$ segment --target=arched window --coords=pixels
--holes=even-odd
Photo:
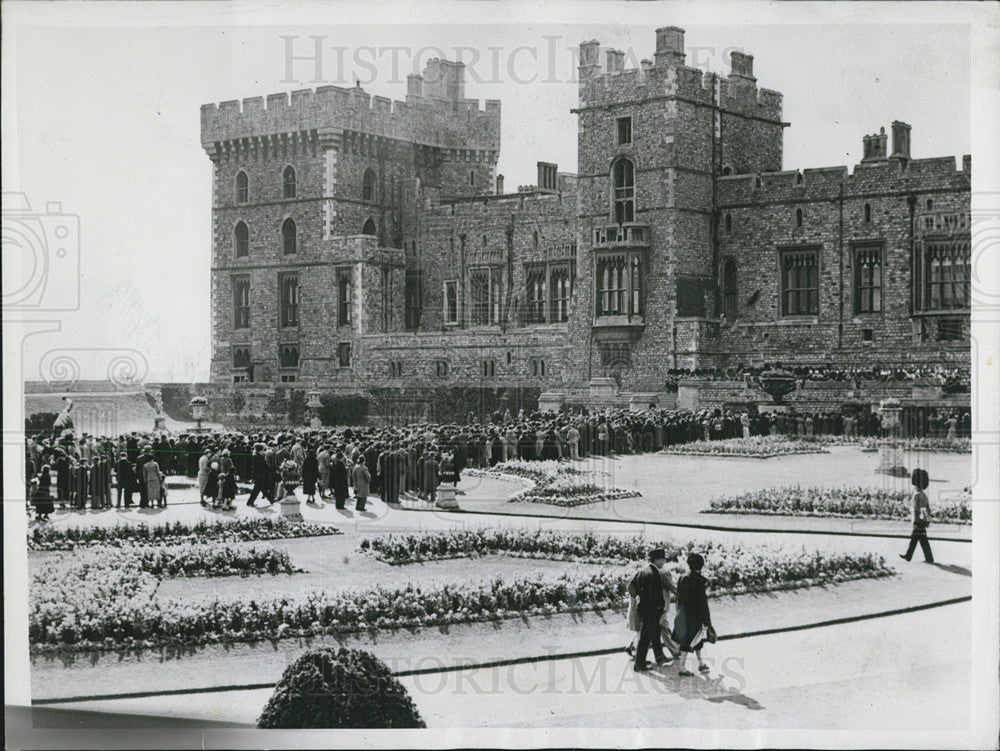
[[[802,185],[804,181],[804,177],[802,173],[797,171],[796,176],[796,185]]]
[[[732,217],[730,213],[725,214],[725,230],[728,234],[732,232]]]
[[[796,209],[795,219],[796,227],[803,227],[803,213],[802,209]]]
[[[614,195],[614,221],[619,224],[634,221],[635,209],[635,197],[634,166],[631,160],[623,158],[616,161],[613,167]]]
[[[482,235],[482,247],[485,249],[487,246],[487,237],[484,233],[484,235]]]
[[[727,176],[732,174],[732,170],[731,166],[727,165],[723,167],[722,174],[723,176]]]
[[[933,200],[931,199],[927,199],[926,206],[927,211],[932,211],[933,209]]]
[[[236,224],[234,231],[234,248],[236,257],[245,257],[249,255],[249,234],[247,225],[241,221]]]
[[[237,203],[248,203],[248,175],[242,170],[236,175],[236,199]]]
[[[283,252],[287,255],[296,253],[297,239],[297,234],[295,222],[291,218],[287,218],[282,224],[281,228]]]
[[[363,200],[368,201],[376,201],[376,178],[375,171],[370,168],[365,170],[363,177]]]
[[[294,168],[291,166],[287,166],[283,172],[283,198],[296,198],[296,176]]]
[[[377,231],[376,226],[373,219],[369,218],[365,223],[362,230],[362,234],[374,236],[377,235]]]
[[[537,231],[533,231],[533,246],[536,250],[537,249],[539,244],[539,236]]]
[[[730,258],[725,261],[723,267],[723,311],[725,316],[731,319],[735,317],[737,309],[737,288],[736,261]]]
[[[545,361],[543,360],[539,360],[539,375],[543,377],[545,376]]]
[[[761,189],[762,187],[762,179],[760,175],[756,175],[754,179],[754,188],[757,189]]]
[[[866,223],[871,222],[872,215],[871,206],[868,202],[864,206],[864,220]]]

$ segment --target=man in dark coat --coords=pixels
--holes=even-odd
[[[135,480],[134,470],[127,457],[127,453],[122,453],[115,467],[116,472],[117,494],[117,503],[116,508],[121,508],[123,499],[125,508],[132,507],[132,497]]]
[[[251,459],[253,488],[247,502],[248,506],[252,507],[257,497],[262,494],[269,502],[273,502],[271,475],[270,468],[265,458],[262,444],[255,444],[254,453]]]
[[[649,563],[633,577],[629,585],[630,596],[637,598],[636,612],[641,622],[635,660],[634,671],[639,672],[648,670],[650,666],[646,658],[651,645],[657,664],[667,664],[670,660],[665,656],[660,636],[661,628],[660,619],[664,612],[666,605],[663,581],[659,570],[666,562],[664,548],[655,548],[649,552]]]

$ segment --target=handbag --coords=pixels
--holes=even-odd
[[[708,642],[713,644],[717,642],[717,635],[715,630],[713,626],[708,626],[706,635],[706,639]]]

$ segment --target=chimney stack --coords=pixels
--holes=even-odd
[[[496,176],[496,193],[498,196],[504,194],[504,177],[501,173]]]
[[[892,158],[896,158],[906,160],[910,159],[910,136],[911,126],[901,121],[893,121],[892,126]]]
[[[595,40],[580,43],[579,75],[579,79],[581,83],[600,74],[599,52],[600,48],[600,43]]]
[[[606,69],[608,74],[621,72],[624,68],[624,63],[625,53],[622,51],[613,49],[606,52]]]
[[[731,76],[735,76],[752,80],[756,80],[753,74],[753,56],[737,51],[730,52]]]
[[[407,79],[407,92],[408,96],[412,96],[423,97],[423,78],[418,74],[408,74]]]
[[[538,176],[537,187],[542,190],[549,190],[553,191],[557,190],[557,165],[553,163],[537,162],[537,172]]]
[[[660,28],[656,30],[656,43],[655,62],[656,66],[675,67],[685,63],[684,43],[684,29],[673,26]]]

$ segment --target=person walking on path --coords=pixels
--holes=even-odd
[[[715,641],[707,599],[706,580],[701,574],[704,564],[704,557],[697,553],[693,553],[688,556],[687,561],[690,573],[681,577],[677,585],[677,602],[673,638],[678,644],[681,652],[679,676],[694,676],[692,672],[687,670],[687,656],[693,651],[697,658],[699,671],[705,673],[709,672],[709,667],[703,660],[701,652],[704,641]]]
[[[641,672],[649,670],[650,666],[646,658],[651,645],[656,663],[662,665],[671,662],[664,654],[660,636],[660,620],[666,605],[663,580],[659,571],[665,563],[665,549],[656,547],[649,552],[649,563],[638,572],[629,583],[630,608],[639,620],[639,636],[635,658],[634,671]]]
[[[929,484],[929,476],[926,470],[918,468],[913,470],[911,480],[915,490],[912,498],[913,526],[908,548],[906,554],[900,554],[900,557],[907,561],[911,560],[918,543],[922,550],[926,563],[933,563],[934,559],[927,536],[927,530],[930,520],[931,513],[928,499],[925,491]]]
[[[253,507],[258,496],[262,495],[269,503],[273,503],[272,486],[270,468],[266,460],[263,445],[258,443],[255,447],[255,452],[252,458],[252,467],[253,487],[246,506]]]

